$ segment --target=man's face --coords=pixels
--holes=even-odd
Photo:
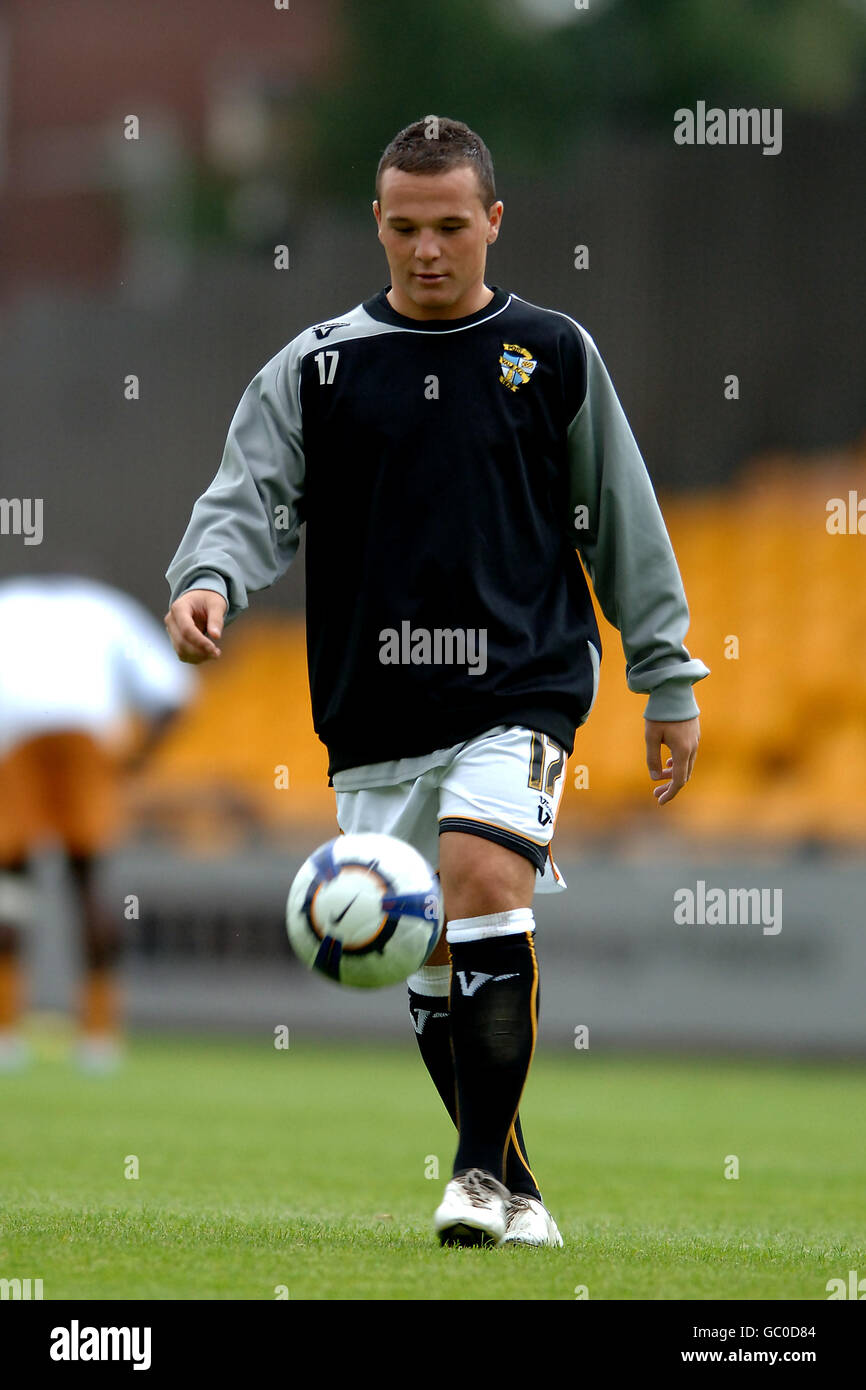
[[[484,209],[475,168],[468,164],[461,164],[437,174],[419,174],[388,167],[380,179],[381,200],[374,201],[373,207],[391,275],[391,304],[399,312],[415,318],[458,318],[474,312],[490,298],[483,287],[487,248],[497,238],[504,205],[499,201]]]

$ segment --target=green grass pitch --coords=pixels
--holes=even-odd
[[[565,1249],[440,1250],[430,1227],[453,1157],[453,1133],[408,1035],[404,1045],[391,1048],[303,1044],[276,1051],[272,1041],[135,1038],[125,1070],[112,1079],[80,1077],[62,1056],[43,1054],[25,1074],[0,1077],[0,1277],[43,1278],[44,1299],[425,1299],[573,1300],[583,1285],[590,1299],[683,1300],[825,1300],[827,1279],[866,1272],[866,1070],[862,1067],[538,1053],[522,1113],[533,1166],[565,1239]],[[739,1161],[739,1178],[724,1178],[731,1154]]]

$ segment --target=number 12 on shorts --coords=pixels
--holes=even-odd
[[[565,763],[565,751],[545,735],[532,731],[531,738],[530,763],[528,782],[529,789],[543,792],[548,796],[553,797],[556,782],[563,771]]]

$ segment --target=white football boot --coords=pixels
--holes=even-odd
[[[506,1216],[506,1230],[501,1242],[522,1245],[562,1247],[563,1241],[555,1221],[540,1200],[520,1194],[514,1194],[507,1205]]]
[[[505,1236],[507,1207],[512,1195],[505,1186],[483,1170],[474,1168],[448,1182],[442,1202],[435,1212],[434,1223],[441,1245],[482,1246],[498,1245]]]

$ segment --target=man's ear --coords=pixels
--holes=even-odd
[[[382,233],[381,207],[378,199],[374,199],[372,205],[377,224],[377,239],[384,245]]]

